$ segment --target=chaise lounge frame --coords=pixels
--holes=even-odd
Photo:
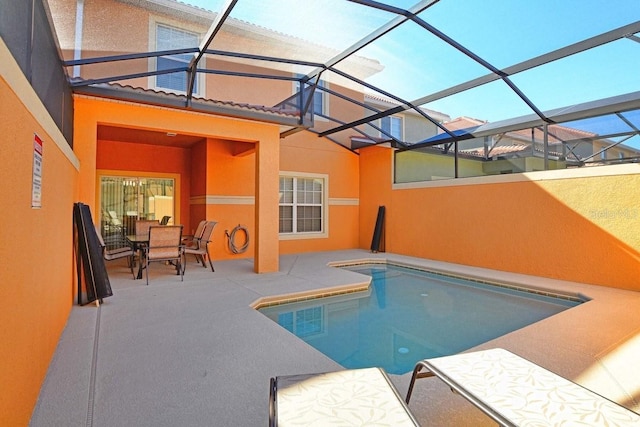
[[[413,372],[405,402],[409,404],[415,382],[419,378],[436,376],[457,393],[473,404],[501,426],[509,427],[537,425],[542,426],[576,425],[603,426],[640,426],[640,415],[618,404],[504,349],[497,348],[488,350],[429,359],[418,362]]]

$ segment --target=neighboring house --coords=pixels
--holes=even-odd
[[[509,131],[460,141],[458,145],[458,177],[464,177],[525,172],[636,161],[640,158],[640,150],[619,143],[605,138],[600,138],[597,134],[551,123],[548,127],[547,148],[547,165],[544,164],[545,154],[544,132],[541,127]],[[396,182],[400,183],[453,178],[454,148],[449,144],[439,144],[396,154]],[[459,117],[443,123],[449,130],[472,133],[488,122],[466,117]],[[443,132],[438,130],[440,136]]]
[[[639,157],[640,151],[635,149],[605,138],[600,138],[597,134],[557,124],[549,124],[548,129],[548,154],[550,158],[566,161],[567,167],[576,166],[608,159],[619,160],[626,160]],[[491,159],[525,157],[544,157],[544,136],[543,129],[537,127],[515,131],[511,131],[483,138],[474,139],[464,143],[460,153],[475,156],[486,160]],[[479,120],[465,117],[460,117],[445,123],[447,128],[455,130],[475,128],[487,123]]]
[[[400,142],[410,145],[424,140],[439,133],[439,130],[435,123],[426,118],[427,116],[437,123],[449,122],[450,117],[443,113],[424,108],[420,108],[422,115],[415,110],[409,109],[396,114],[385,117],[376,121],[368,126],[374,130],[367,129],[368,133],[379,137],[379,141],[391,141],[395,143]],[[376,111],[383,111],[399,106],[398,102],[368,93],[365,93],[365,104]]]
[[[118,83],[124,86],[151,90],[163,94],[186,95],[189,82],[189,73],[181,72],[145,76],[159,70],[179,70],[188,66],[194,55],[194,46],[198,46],[205,39],[216,14],[175,0],[103,0],[85,3],[81,10],[76,7],[76,0],[57,0],[51,3],[53,19],[63,52],[64,59],[69,60],[85,57],[126,56],[144,52],[187,50],[156,57],[129,59],[76,66],[69,72],[79,80],[101,79],[110,76],[122,76]],[[215,68],[216,72],[199,72],[193,82],[193,102],[208,100],[254,108],[282,108],[284,101],[289,101],[286,107],[295,109],[299,107],[292,96],[304,89],[308,91],[313,80],[303,88],[297,80],[313,69],[308,65],[250,60],[241,56],[226,55],[229,46],[241,46],[244,53],[270,58],[287,57],[287,52],[295,52],[307,48],[310,42],[229,17],[200,62],[198,69]],[[354,107],[322,90],[315,90],[311,106],[320,123],[331,110],[348,110]],[[340,63],[342,69],[364,79],[383,69],[377,60],[354,56]],[[334,89],[362,103],[362,87],[343,87],[321,79],[318,83],[319,88]],[[314,45],[310,52],[312,56],[304,58],[306,62],[320,61],[327,56],[339,53],[326,47]],[[111,28],[109,33],[96,30],[107,16],[118,16],[120,26]],[[72,33],[68,24],[69,10],[81,15],[81,25]],[[246,78],[226,76],[225,72],[244,73]],[[281,78],[260,79],[251,75],[268,75]],[[348,119],[361,117],[356,113],[340,117]],[[321,123],[313,128],[317,131],[323,131]],[[348,146],[348,140],[339,140],[341,144]],[[235,116],[243,113],[236,111]]]

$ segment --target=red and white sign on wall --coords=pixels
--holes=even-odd
[[[42,173],[43,151],[43,142],[37,134],[34,134],[33,168],[32,181],[32,200],[31,204],[32,208],[42,208]]]

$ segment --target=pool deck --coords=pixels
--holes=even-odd
[[[31,427],[52,426],[265,426],[268,419],[269,377],[338,370],[342,367],[250,307],[260,299],[273,300],[282,295],[299,295],[360,286],[369,279],[360,274],[328,266],[332,262],[373,259],[386,260],[491,280],[504,281],[542,290],[547,289],[589,297],[588,302],[479,346],[473,349],[505,348],[631,409],[640,413],[640,293],[481,269],[384,253],[371,253],[362,249],[281,256],[279,273],[255,274],[251,259],[215,262],[215,273],[198,265],[190,258],[183,282],[160,264],[151,264],[149,287],[144,280],[133,280],[124,262],[117,261],[108,265],[114,295],[99,306],[74,306],[51,364],[30,423]],[[436,379],[419,380],[409,406],[421,424],[433,426],[492,426],[496,424]],[[401,395],[406,395],[410,374],[390,376]]]

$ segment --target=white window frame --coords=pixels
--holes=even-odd
[[[384,123],[385,119],[389,119],[389,128],[388,133],[397,139],[401,141],[403,140],[404,132],[404,117],[396,115],[390,115],[380,119],[380,128],[384,131]],[[399,129],[400,135],[394,135],[393,130],[393,120],[399,121]],[[380,132],[380,137],[385,138],[388,136]]]
[[[296,208],[298,205],[296,192],[294,183],[294,200],[292,204],[285,204],[288,206],[293,205],[293,216],[294,232],[279,233],[280,240],[314,239],[315,238],[328,238],[329,234],[328,228],[329,222],[328,196],[329,180],[329,176],[326,174],[302,173],[304,172],[281,171],[278,178],[294,178],[295,183],[297,178],[308,179],[317,179],[322,181],[322,188],[321,225],[321,231],[305,232],[299,232],[295,231],[296,219]],[[279,202],[279,207],[284,205]]]
[[[316,89],[314,92],[314,99],[311,104],[310,108],[314,108],[315,101],[315,97],[319,95],[322,100],[322,111],[319,113],[321,114],[329,116],[329,105],[327,93],[324,91]],[[298,81],[293,81],[293,94],[299,93],[301,83]],[[329,88],[329,83],[321,79],[317,85],[324,88]],[[324,117],[315,116],[315,109],[314,111],[314,119],[322,121],[323,120],[329,120]],[[296,73],[294,76],[296,78],[300,78],[305,75]]]
[[[150,38],[149,43],[156,50],[168,50],[166,49],[158,49],[158,27],[164,27],[173,29],[188,34],[192,35],[196,38],[198,46],[202,37],[201,34],[196,31],[184,28],[177,23],[172,23],[164,21],[156,21],[152,19],[150,23]],[[157,85],[157,75],[153,75],[148,78],[148,86],[156,90],[183,95],[187,92]],[[205,88],[205,80],[203,75],[199,74],[197,76],[196,89],[192,95],[201,96],[206,93]],[[149,58],[149,70],[153,71],[157,70],[157,58]],[[177,58],[171,58],[177,61],[181,60]],[[205,61],[204,57],[201,61]],[[187,82],[185,82],[185,89]]]
[[[327,115],[327,98],[325,92],[316,88],[313,95],[313,100],[312,102],[315,114],[316,110],[316,98],[320,97],[319,98],[321,103],[320,114]],[[326,83],[324,81],[320,80],[317,86],[320,87],[325,87]]]

